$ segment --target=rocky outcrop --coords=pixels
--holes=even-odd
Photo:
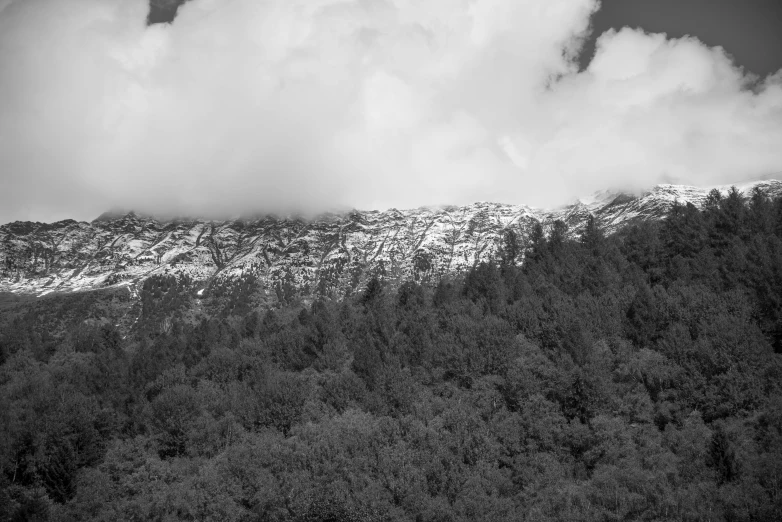
[[[577,233],[591,214],[610,233],[633,221],[662,218],[675,201],[702,206],[709,189],[662,184],[640,195],[604,192],[560,209],[545,211],[521,205],[481,203],[460,207],[422,208],[413,210],[355,211],[345,214],[329,214],[310,221],[294,217],[268,217],[217,222],[195,219],[160,221],[131,213],[124,215],[104,215],[90,223],[69,220],[52,223],[15,222],[0,227],[0,291],[41,295],[52,292],[70,292],[113,286],[128,286],[131,291],[150,276],[169,274],[188,281],[197,296],[210,286],[248,277],[271,293],[289,289],[303,296],[325,295],[337,298],[357,290],[374,274],[395,282],[406,279],[434,280],[448,273],[463,271],[482,261],[496,257],[506,230],[514,230],[523,243],[537,221],[547,227],[559,219],[566,222],[571,233]],[[738,187],[747,194],[756,186],[773,197],[782,193],[782,182],[766,181]],[[717,187],[725,193],[730,187]]]

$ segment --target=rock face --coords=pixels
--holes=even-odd
[[[13,222],[0,227],[0,291],[41,295],[52,292],[69,292],[125,285],[133,292],[137,285],[152,275],[172,275],[188,282],[197,296],[210,287],[249,277],[272,297],[283,298],[287,292],[303,296],[322,295],[337,298],[358,290],[374,274],[393,281],[412,279],[430,282],[448,273],[464,271],[479,262],[496,257],[506,230],[514,230],[523,243],[536,221],[547,227],[560,218],[574,235],[592,214],[609,234],[632,221],[662,218],[675,201],[702,206],[709,189],[662,184],[641,195],[604,192],[559,209],[546,211],[519,205],[481,203],[460,207],[426,208],[412,210],[356,211],[339,215],[329,214],[313,220],[270,217],[219,222],[199,220],[160,221],[132,213],[117,216],[105,215],[90,223],[67,220],[54,223]],[[765,181],[737,187],[747,195],[757,186],[771,196],[782,195],[782,181]],[[727,193],[728,185],[717,189]]]

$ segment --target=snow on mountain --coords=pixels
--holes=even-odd
[[[126,285],[132,289],[149,276],[166,274],[188,279],[199,297],[209,286],[251,275],[271,297],[291,288],[299,295],[323,295],[339,297],[357,290],[375,273],[393,281],[411,279],[432,281],[446,274],[463,271],[481,261],[496,257],[505,231],[511,228],[523,242],[537,221],[547,228],[556,220],[563,220],[575,235],[592,214],[609,234],[635,220],[660,219],[676,201],[701,207],[710,189],[673,185],[660,185],[640,195],[602,192],[555,210],[540,210],[521,205],[480,203],[459,207],[421,208],[412,210],[356,211],[340,215],[330,214],[310,221],[293,217],[272,217],[218,221],[191,219],[164,221],[134,214],[105,214],[90,223],[68,220],[52,223],[16,222],[0,226],[0,291],[40,295]],[[762,181],[739,187],[747,196],[756,186],[771,196],[782,195],[782,181]],[[719,186],[719,190],[726,193],[730,186]]]

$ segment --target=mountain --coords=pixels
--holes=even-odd
[[[446,274],[463,271],[482,261],[497,257],[505,230],[514,230],[523,243],[537,222],[548,228],[555,220],[565,221],[571,234],[577,234],[591,214],[609,234],[635,221],[661,219],[676,201],[701,207],[710,189],[673,185],[659,185],[642,194],[602,192],[555,210],[542,210],[520,205],[480,203],[460,207],[422,208],[412,210],[354,211],[344,214],[327,214],[315,219],[267,216],[262,218],[219,221],[184,219],[163,221],[133,213],[107,213],[90,223],[67,220],[54,223],[16,222],[0,226],[0,292],[41,296],[54,292],[72,292],[110,287],[125,288],[136,298],[142,282],[153,276],[173,276],[196,297],[208,296],[213,289],[240,281],[251,281],[266,303],[321,295],[337,298],[356,292],[374,274],[394,282],[409,279],[432,281]],[[782,195],[782,181],[761,181],[737,187],[747,196],[756,187],[772,196]],[[730,186],[721,186],[716,188],[726,194]]]

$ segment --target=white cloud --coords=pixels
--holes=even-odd
[[[666,179],[690,183],[723,183],[782,169],[782,74],[767,79],[754,93],[747,89],[747,79],[722,50],[709,48],[694,39],[673,40],[628,29],[602,35],[591,67],[578,74],[574,60],[598,2],[591,0],[311,0],[193,0],[183,5],[174,24],[145,27],[146,0],[0,0],[0,155],[4,160],[0,182],[0,221],[18,219],[89,218],[114,205],[158,212],[210,213],[297,209],[316,211],[338,206],[409,206],[491,200],[552,205],[607,186],[644,187]]]
[[[601,37],[595,57],[587,71],[567,77],[543,98],[542,111],[555,115],[549,131],[529,169],[540,171],[557,168],[574,173],[575,185],[583,190],[596,190],[602,185],[620,185],[638,188],[663,180],[697,184],[738,182],[747,177],[782,170],[782,154],[775,143],[782,143],[782,82],[772,77],[754,93],[747,89],[748,80],[721,49],[709,49],[695,39],[667,40],[664,35],[649,35],[625,28],[618,33],[610,32]]]

